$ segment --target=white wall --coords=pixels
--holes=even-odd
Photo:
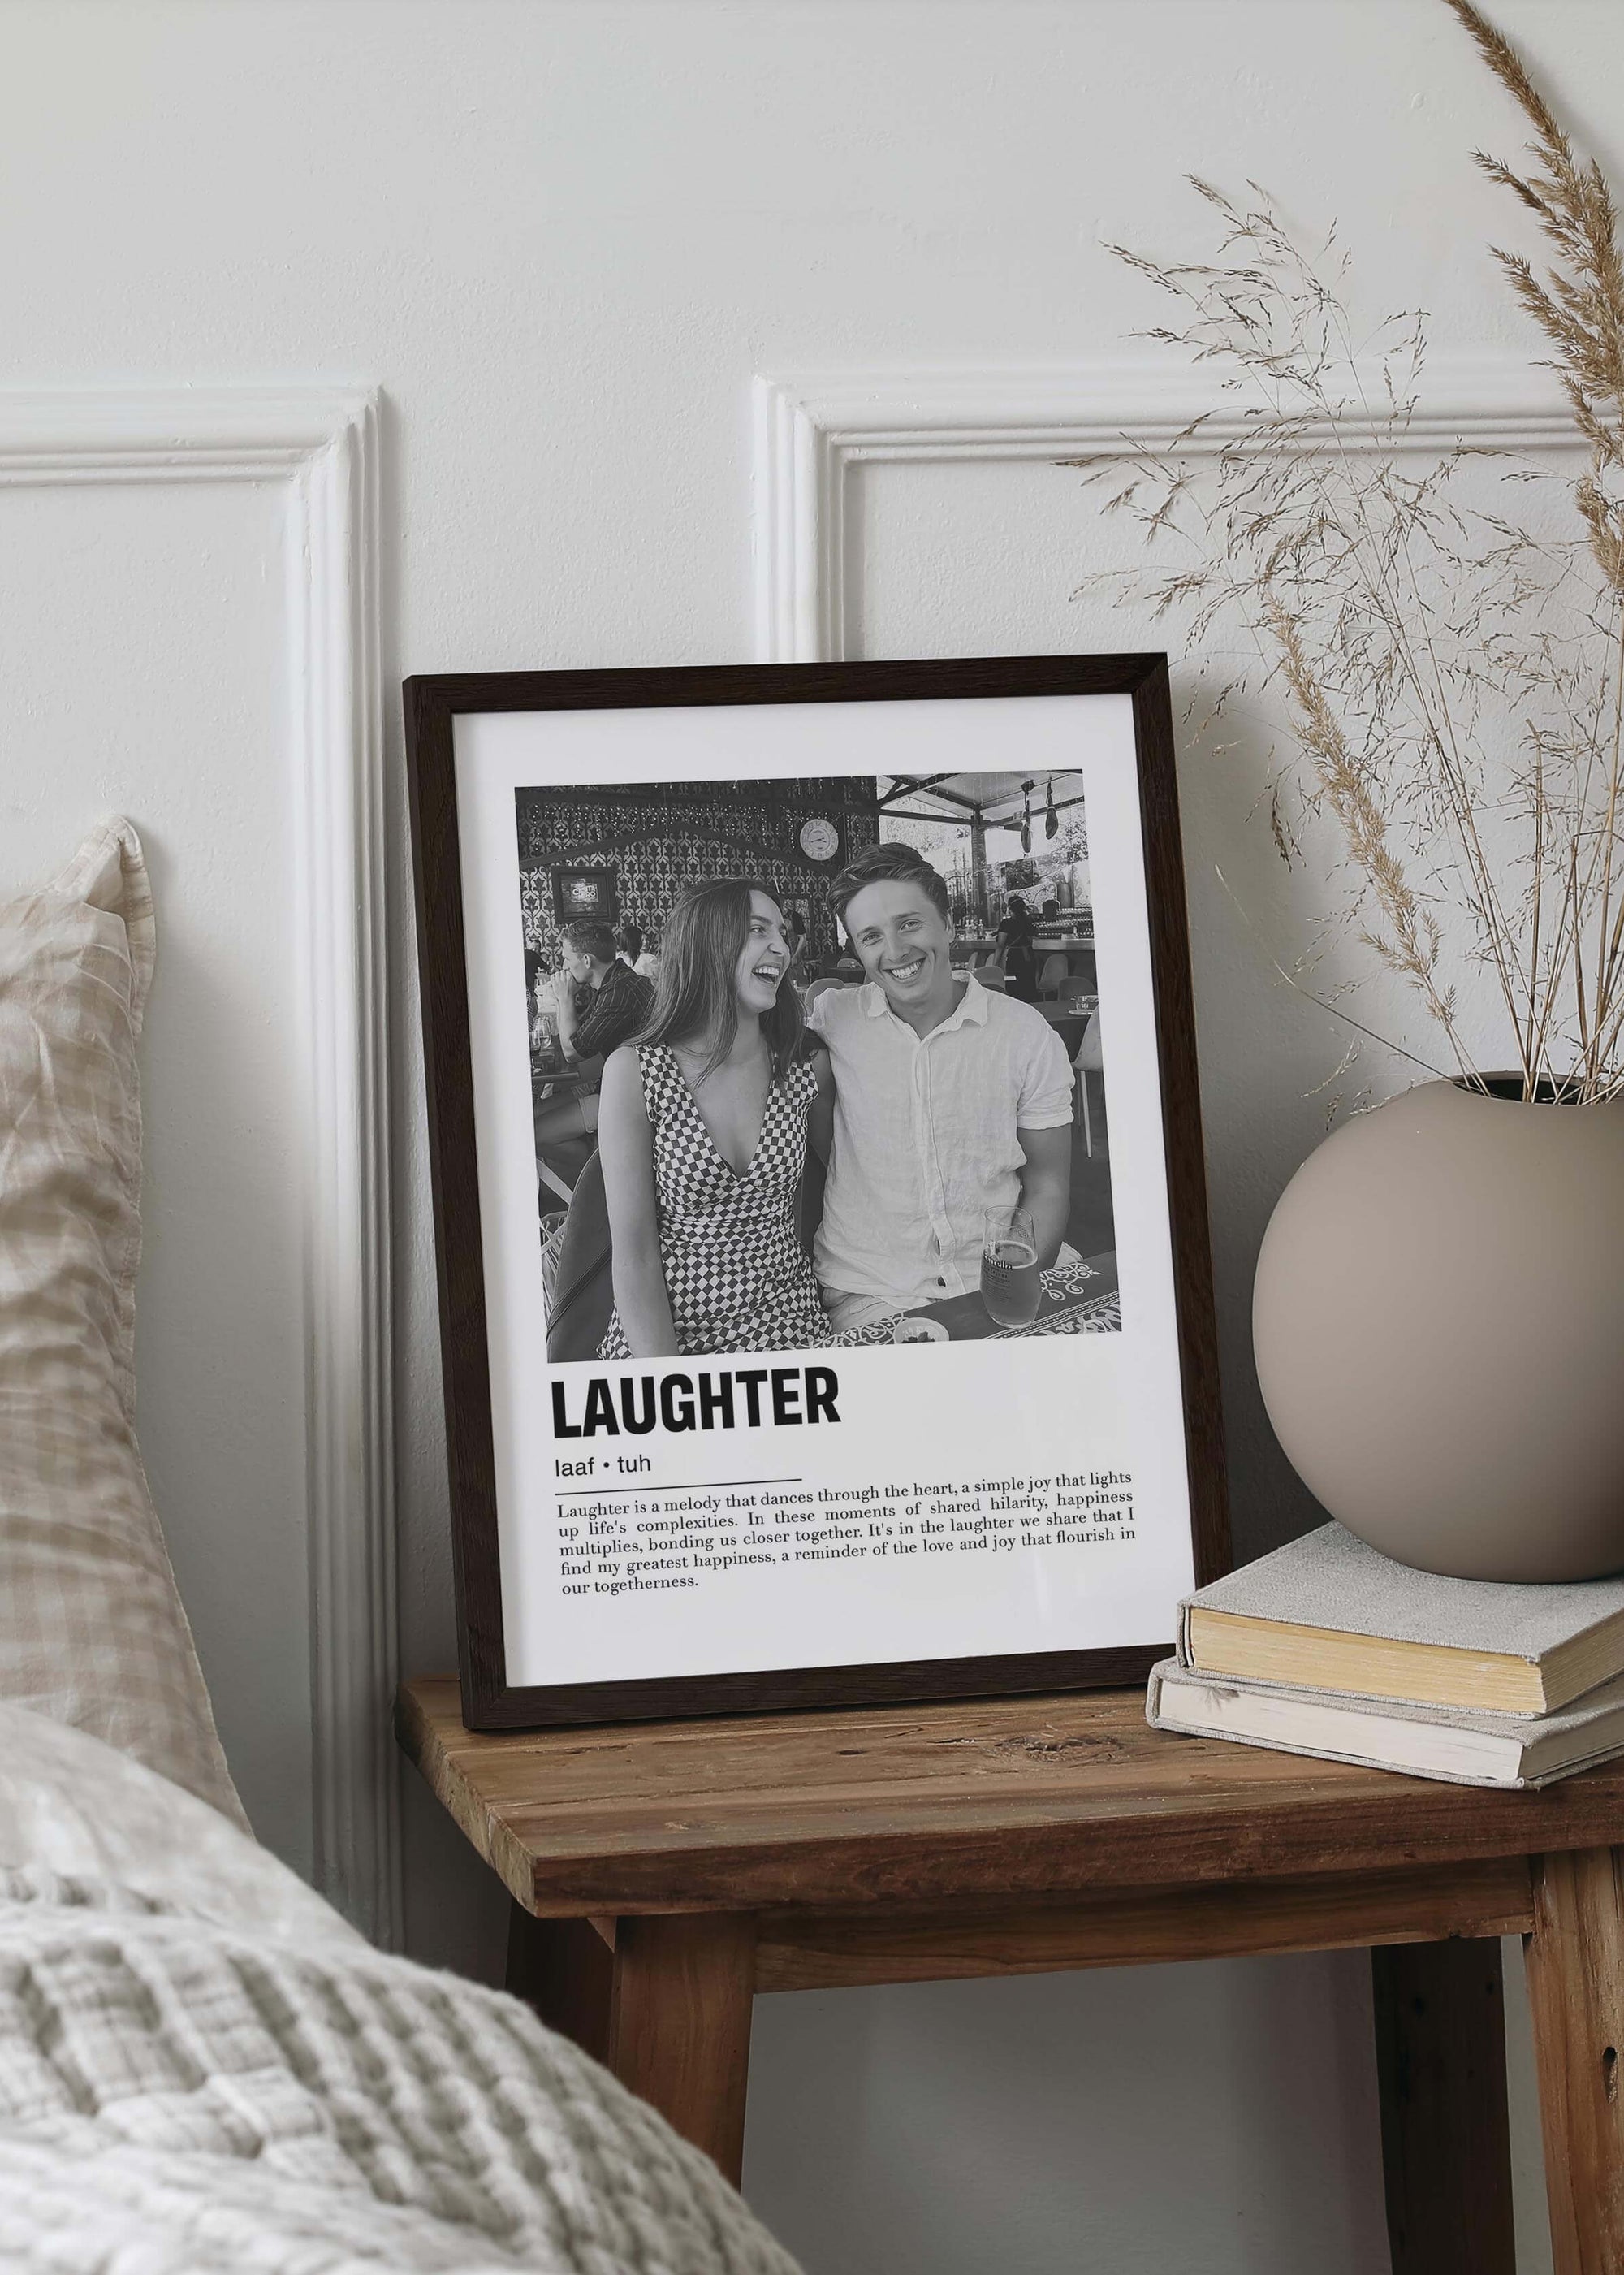
[[[5,0],[0,6],[0,383],[23,388],[342,380],[386,389],[383,662],[389,688],[408,670],[745,659],[752,646],[750,377],[803,367],[1082,361],[1114,351],[1149,312],[1143,291],[1101,255],[1102,238],[1179,252],[1193,243],[1185,171],[1272,183],[1307,223],[1338,218],[1369,280],[1370,313],[1428,304],[1440,348],[1502,347],[1518,339],[1481,246],[1515,225],[1467,163],[1471,146],[1515,141],[1503,102],[1431,0]],[[750,2187],[818,2274],[1200,2269],[1204,2275],[1367,2275],[1384,2265],[1360,1961],[1342,1958],[762,2002]],[[252,1307],[275,1276],[276,1148],[253,1126],[268,1085],[238,1049],[253,979],[186,957],[188,926],[221,936],[233,911],[275,959],[281,910],[249,894],[253,834],[283,828],[260,769],[285,694],[274,657],[275,532],[57,522],[37,537],[8,502],[0,525],[11,571],[0,652],[0,865],[9,881],[66,851],[92,807],[116,798],[154,831],[171,949],[152,1017],[155,1195],[183,1236],[182,1174],[264,1212],[248,1253],[216,1228],[185,1265],[187,1286]],[[1311,1014],[1278,995],[1208,881],[1214,858],[1243,882],[1264,874],[1238,767],[1190,767],[1185,779],[1202,1051],[1241,1553],[1282,1538],[1306,1513],[1262,1426],[1243,1333],[1250,1266],[1273,1197],[1317,1135],[1323,1106],[1305,1096],[1335,1056]],[[276,1450],[244,1440],[255,1491],[222,1506],[189,1466],[185,1380],[206,1362],[207,1318],[165,1296],[155,1251],[147,1319],[169,1326],[147,1377],[148,1444],[261,1822],[291,1856],[309,1854],[301,1546],[276,1531]],[[1066,600],[1090,544],[1087,502],[1039,469],[877,475],[862,504],[872,543],[863,631],[872,650],[1031,647],[1099,637]],[[398,742],[390,716],[403,1656],[412,1671],[451,1662],[451,1607]],[[1503,0],[1497,11],[1605,157],[1623,168],[1624,18],[1604,0]],[[412,1790],[406,1825],[412,1941],[428,1954],[489,1965],[501,1917],[452,1833]],[[194,603],[150,634],[140,618],[151,550],[180,548],[162,589]],[[209,1157],[186,1156],[202,1097]],[[1125,619],[1113,644],[1154,644]]]

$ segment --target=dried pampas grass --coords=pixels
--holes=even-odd
[[[1588,456],[1583,471],[1561,481],[1568,526],[1552,535],[1515,512],[1470,502],[1466,477],[1486,454],[1458,442],[1428,460],[1409,445],[1425,357],[1425,321],[1413,313],[1388,319],[1371,354],[1356,351],[1345,301],[1347,261],[1334,242],[1307,256],[1256,185],[1243,201],[1193,180],[1220,229],[1213,261],[1166,265],[1123,246],[1111,249],[1174,301],[1176,317],[1148,336],[1219,370],[1248,406],[1200,457],[1188,451],[1202,419],[1165,448],[1142,443],[1078,462],[1159,554],[1178,546],[1179,563],[1133,572],[1130,596],[1186,618],[1193,640],[1220,624],[1243,626],[1260,661],[1258,672],[1207,686],[1210,718],[1241,693],[1276,689],[1289,711],[1296,800],[1337,831],[1349,888],[1341,915],[1369,954],[1412,990],[1439,1036],[1448,1071],[1479,1076],[1447,970],[1469,961],[1487,972],[1504,1017],[1493,1062],[1519,1068],[1526,1094],[1587,1102],[1624,1091],[1624,270],[1613,195],[1598,164],[1579,158],[1513,49],[1469,0],[1445,0],[1531,132],[1524,170],[1479,152],[1475,162],[1537,220],[1547,265],[1494,248],[1514,296],[1538,329]],[[1268,794],[1269,826],[1282,859],[1297,858],[1297,819],[1277,781]],[[1507,485],[1537,478],[1514,462],[1502,470]]]

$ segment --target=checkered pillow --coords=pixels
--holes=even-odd
[[[134,828],[119,820],[98,828],[52,886],[0,907],[0,1696],[89,1731],[244,1822],[144,1474],[134,1433],[133,1288],[140,1258],[140,1120],[135,1046],[154,956],[154,917],[147,876]]]

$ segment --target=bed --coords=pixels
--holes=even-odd
[[[151,890],[137,833],[117,819],[99,827],[49,885],[0,905],[0,2264],[67,2275],[180,2275],[180,2270],[323,2275],[351,2269],[574,2271],[592,2275],[794,2275],[794,2268],[707,2160],[514,1999],[376,1950],[252,1836],[222,1746],[134,1437],[133,1329],[142,1167],[136,1052],[155,941]]]

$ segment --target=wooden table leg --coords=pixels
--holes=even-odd
[[[544,2022],[573,2040],[661,2112],[678,2132],[706,2151],[736,2186],[741,2173],[757,1930],[753,1915],[631,1916],[600,1926],[583,1919],[537,1919],[515,1901],[510,1913],[506,1988],[532,2006]]]
[[[544,2023],[569,2037],[600,2062],[608,2059],[613,1982],[613,1952],[591,1923],[583,1919],[537,1919],[514,1901],[510,1910],[505,1987],[532,2007]]]
[[[1624,1850],[1602,1848],[1545,1856],[1535,1867],[1535,1927],[1526,1947],[1555,2275],[1616,2275],[1624,2265],[1624,2103],[1620,2102],[1619,2068],[1624,2044]]]
[[[708,2154],[736,2186],[741,2177],[757,1927],[753,1915],[700,1914],[662,1916],[622,1916],[616,1924],[608,2063],[621,2082],[654,2105],[680,2134]]]
[[[1373,1947],[1371,1961],[1385,2187],[1393,2275],[1516,2275],[1503,2019],[1501,1953],[1498,1939],[1458,1939]]]

